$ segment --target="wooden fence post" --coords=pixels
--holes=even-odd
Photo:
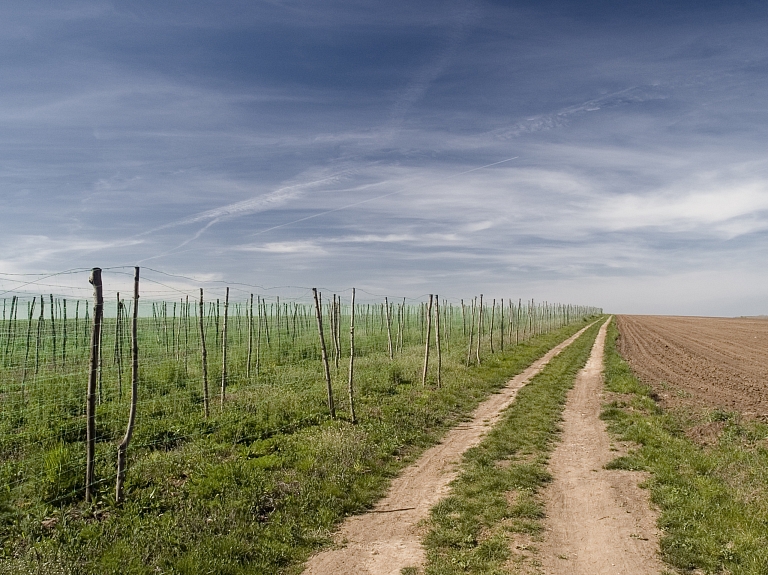
[[[75,339],[75,350],[79,349],[79,338],[80,340],[79,333],[79,299],[76,300],[75,315],[74,329]]]
[[[260,357],[261,345],[262,323],[262,305],[261,301],[260,296],[257,296],[257,310],[258,316],[257,335],[256,358],[256,376],[258,380],[260,373]]]
[[[428,307],[426,311],[426,326],[425,349],[423,372],[422,379],[422,386],[425,386],[427,377],[431,331],[432,324],[431,323],[432,318],[433,294],[429,294],[429,300]]]
[[[391,331],[391,319],[390,308],[387,297],[385,297],[386,317],[386,322],[388,342],[388,347],[389,359],[393,361],[393,351]]]
[[[26,339],[26,347],[22,379],[22,402],[25,402],[25,388],[27,369],[27,363],[29,358],[29,354],[31,338],[31,329],[36,301],[36,297],[33,297],[28,313],[28,321]]]
[[[125,435],[118,447],[117,476],[116,487],[116,503],[120,503],[123,499],[123,486],[125,478],[126,458],[128,445],[131,439],[135,423],[136,415],[138,387],[138,339],[137,322],[139,302],[139,266],[135,267],[134,284],[134,298],[132,314],[131,341],[132,373],[131,396],[131,402],[129,415],[129,419]]]
[[[336,294],[332,294],[332,304],[329,310],[328,316],[332,338],[333,348],[332,352],[334,357],[335,364],[335,368],[338,372],[339,364],[339,358],[338,354],[339,348],[339,342],[337,339],[337,326],[336,322],[337,318],[336,309],[337,309],[336,298]]]
[[[493,339],[493,335],[495,324],[495,298],[493,298],[492,309],[492,314],[490,328],[490,351],[492,355],[494,352]]]
[[[473,341],[474,325],[475,313],[476,301],[475,297],[472,302],[470,323],[469,324],[469,337],[467,357],[466,363],[468,367],[470,365],[472,349]]]
[[[333,392],[331,382],[330,370],[328,361],[327,352],[323,331],[322,320],[322,313],[318,296],[317,288],[312,288],[315,302],[316,316],[320,341],[322,358],[327,386],[328,406],[331,418],[335,420],[335,410],[333,398]]]
[[[207,361],[207,352],[205,338],[205,331],[204,320],[205,314],[204,309],[203,288],[200,288],[199,317],[199,322],[201,349],[203,384],[203,392],[204,414],[206,418],[209,416],[209,395],[208,384]]]
[[[43,295],[41,295],[40,306],[40,315],[38,319],[37,328],[36,340],[35,359],[35,369],[34,373],[36,378],[39,371],[39,367],[41,340],[42,333],[44,320],[44,314],[45,300]],[[87,308],[86,313],[87,315]]]
[[[55,318],[55,311],[53,294],[49,294],[50,300],[50,310],[51,332],[51,337],[53,350],[52,355],[52,366],[55,367],[56,365],[56,341]]]
[[[227,382],[227,339],[228,317],[229,287],[226,288],[224,307],[224,316],[222,334],[222,374],[221,383],[220,404],[222,411],[224,406]]]
[[[439,296],[435,293],[435,339],[437,355],[437,387],[441,389],[441,352],[440,329],[440,317]]]
[[[350,323],[350,355],[349,372],[348,389],[350,408],[351,419],[353,424],[357,423],[354,405],[353,377],[354,369],[354,356],[355,352],[354,339],[354,333],[355,327],[354,323],[355,315],[355,288],[352,288],[351,318]]]
[[[503,354],[504,348],[504,333],[505,329],[504,318],[504,300],[505,299],[501,298],[500,305],[500,350]]]
[[[67,312],[66,301],[65,297],[62,301],[62,363],[62,367],[64,367],[66,363],[66,357],[67,335]]]
[[[93,285],[94,293],[93,324],[90,347],[90,368],[86,401],[86,467],[85,490],[85,501],[89,504],[92,500],[92,487],[94,480],[95,446],[95,421],[96,399],[96,388],[99,366],[101,331],[103,312],[103,300],[101,268],[93,268],[90,275],[89,282]]]
[[[335,327],[334,335],[336,343],[336,350],[335,361],[336,369],[338,369],[338,365],[341,358],[341,304],[341,297],[339,296],[336,301],[334,308],[335,320],[334,319]]]
[[[253,336],[253,294],[250,294],[250,306],[248,314],[248,346],[247,359],[246,374],[246,378],[250,383],[251,371],[252,354]]]
[[[480,298],[478,312],[478,335],[477,340],[476,355],[477,365],[480,365],[481,362],[480,357],[480,352],[482,335],[483,319],[483,294],[480,294]]]
[[[118,398],[122,401],[122,355],[120,347],[120,322],[121,318],[120,307],[120,293],[117,292],[116,297],[117,315],[116,313],[115,332],[114,355],[113,361],[117,365],[118,377]]]

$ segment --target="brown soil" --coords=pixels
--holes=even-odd
[[[550,351],[509,382],[506,387],[480,405],[474,413],[470,421],[449,431],[441,443],[427,450],[419,459],[392,482],[388,493],[371,512],[350,518],[344,523],[336,538],[338,547],[317,554],[308,561],[304,575],[400,575],[402,568],[423,566],[425,556],[420,542],[422,534],[418,523],[427,517],[431,508],[448,493],[448,484],[457,476],[457,465],[462,454],[468,449],[478,444],[483,436],[499,419],[503,410],[513,402],[518,390],[540,371],[554,357],[583,333],[585,328]]]
[[[617,323],[620,332],[619,351],[642,381],[652,386],[664,406],[718,407],[730,411],[737,411],[749,417],[768,418],[768,320],[752,318],[717,318],[649,316],[618,316]]]
[[[658,558],[658,531],[655,525],[655,515],[650,506],[648,496],[638,485],[645,477],[643,473],[603,469],[604,465],[621,453],[613,449],[604,424],[600,419],[604,344],[607,324],[601,328],[587,363],[577,377],[564,412],[563,433],[550,461],[550,470],[554,479],[545,492],[547,514],[545,537],[539,555],[544,573],[549,575],[658,574],[665,568]]]

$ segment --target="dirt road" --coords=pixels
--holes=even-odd
[[[659,574],[664,566],[657,557],[658,537],[654,514],[649,505],[648,494],[637,486],[644,479],[641,473],[603,469],[604,465],[619,455],[611,449],[611,441],[601,420],[603,355],[607,324],[601,328],[587,363],[577,377],[564,412],[563,433],[550,461],[550,470],[554,479],[545,492],[547,514],[545,543],[541,546],[539,556],[546,575],[640,575]]]
[[[426,451],[420,459],[393,481],[388,493],[371,512],[347,519],[337,537],[338,548],[327,550],[312,557],[307,564],[304,575],[400,575],[402,568],[420,566],[425,562],[417,523],[428,516],[430,509],[447,494],[448,484],[455,478],[460,457],[466,450],[479,443],[482,437],[498,420],[503,410],[511,404],[520,388],[539,372],[548,362],[584,332],[585,328],[550,351],[509,382],[507,386],[479,406],[468,423],[453,428],[441,443]]]
[[[641,380],[653,386],[665,405],[681,405],[716,406],[754,417],[768,418],[768,319],[743,319],[649,316],[618,316],[617,325],[620,331],[619,350]]]

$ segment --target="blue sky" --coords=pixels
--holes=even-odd
[[[613,312],[732,315],[768,313],[768,145],[768,7],[759,2],[394,2],[269,0],[202,2],[4,2],[0,22],[0,274],[137,264],[198,279],[275,286],[319,286],[336,292],[354,285],[371,293],[413,297],[436,291],[448,297],[520,297],[595,304]]]

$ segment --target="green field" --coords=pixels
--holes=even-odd
[[[198,301],[142,301],[138,321],[139,387],[136,429],[129,448],[125,503],[114,503],[116,447],[125,432],[130,402],[130,302],[107,301],[103,330],[96,419],[95,502],[83,503],[85,470],[85,404],[92,311],[83,300],[78,305],[60,298],[47,296],[41,318],[39,298],[10,302],[0,328],[0,471],[3,489],[0,501],[1,571],[12,573],[290,573],[312,551],[327,543],[329,531],[344,516],[367,508],[382,492],[390,476],[513,375],[577,329],[598,309],[504,302],[484,304],[481,324],[478,304],[440,301],[441,388],[438,384],[433,308],[430,364],[426,385],[422,385],[428,305],[400,300],[390,305],[389,322],[383,302],[358,304],[355,308],[355,396],[358,424],[350,422],[348,391],[350,305],[335,306],[324,297],[322,311],[337,418],[330,417],[314,306],[306,302],[251,299],[248,295],[227,305],[227,399],[221,404],[224,298],[204,302],[202,323],[208,352],[209,416],[205,416]]]

